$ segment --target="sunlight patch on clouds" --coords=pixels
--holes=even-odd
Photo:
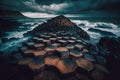
[[[57,15],[44,13],[33,12],[35,13],[31,12],[23,12],[22,14],[25,16],[32,18],[50,18],[58,16]]]
[[[45,13],[35,12],[22,12],[23,15],[31,18],[52,18],[57,16],[59,15]],[[70,14],[65,14],[64,16],[71,18],[74,17],[84,17],[82,15],[78,15]]]
[[[53,13],[59,11],[57,12],[64,10],[64,8],[65,8],[69,5],[66,3],[54,4],[55,3],[48,5],[40,5],[36,3],[33,1],[34,2],[29,1],[25,1],[24,3],[25,5],[38,11],[46,12]]]

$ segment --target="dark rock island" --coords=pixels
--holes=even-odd
[[[31,31],[27,33],[29,35],[30,34],[34,35],[38,33],[48,32],[52,32],[65,31],[68,33],[75,35],[78,37],[82,37],[81,38],[89,40],[90,38],[90,36],[86,33],[88,32],[86,32],[80,28],[74,23],[69,20],[69,19],[64,16],[60,15],[61,16],[58,16],[49,20],[48,21],[43,23],[44,24],[39,25],[38,27]]]

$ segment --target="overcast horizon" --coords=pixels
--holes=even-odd
[[[6,10],[15,11],[19,11],[25,13],[26,11],[26,13],[30,12],[35,13],[39,13],[52,14],[57,15],[64,14],[62,15],[69,14],[81,14],[83,16],[104,16],[102,17],[107,16],[119,16],[120,12],[120,0],[51,0],[53,1],[45,0],[0,0],[0,10]]]

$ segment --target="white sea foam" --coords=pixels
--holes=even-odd
[[[5,37],[9,39],[14,37],[15,38],[23,38],[24,37],[23,34],[27,33],[27,32],[32,30],[40,24],[42,23],[38,23],[34,25],[32,22],[31,24],[28,29],[29,30],[18,31],[6,32],[8,35],[9,36]],[[21,28],[24,28],[26,26],[21,26]],[[28,23],[27,22],[27,24],[28,24]]]
[[[98,34],[97,33],[95,33],[96,35],[91,34],[90,31],[87,30],[91,28],[95,28],[95,29],[98,29],[103,31],[111,32],[111,33],[116,34],[117,36],[120,36],[120,28],[119,29],[118,26],[112,23],[107,23],[107,22],[90,22],[86,20],[72,20],[73,22],[76,23],[78,26],[89,33],[91,37],[96,37],[97,38],[100,37],[100,35],[98,36]],[[101,27],[101,28],[100,27],[96,27],[96,26],[107,26],[108,28],[103,28]],[[82,26],[83,25],[83,26]],[[110,28],[109,27],[110,27]],[[109,28],[109,29],[108,28]],[[93,33],[94,33],[94,32]]]
[[[5,51],[9,49],[10,51],[10,48],[14,49],[13,45],[14,46],[20,46],[20,43],[27,40],[29,38],[22,38],[16,41],[14,41],[8,42],[6,43],[1,46],[0,51]]]

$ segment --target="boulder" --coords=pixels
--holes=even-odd
[[[91,75],[92,75],[93,79],[98,80],[107,80],[108,76],[110,73],[106,68],[106,67],[100,64],[95,64],[95,68],[96,67],[94,71],[93,71]]]

